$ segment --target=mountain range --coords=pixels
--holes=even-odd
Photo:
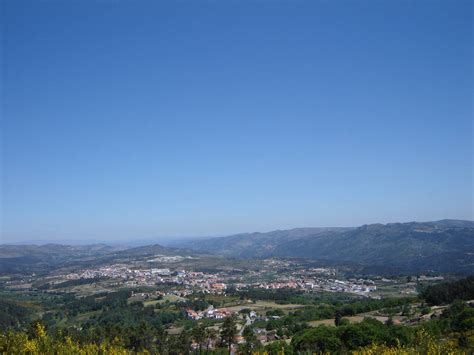
[[[442,220],[441,221],[379,224],[373,224],[349,228],[297,228],[289,230],[279,230],[263,233],[247,233],[213,238],[178,241],[171,247],[165,247],[157,244],[137,247],[114,247],[103,244],[73,246],[55,244],[33,245],[0,245],[0,274],[17,273],[44,273],[56,268],[71,267],[88,267],[110,263],[125,262],[142,259],[154,255],[173,255],[218,256],[237,259],[249,259],[275,257],[292,258],[303,258],[328,265],[343,265],[364,273],[391,274],[411,274],[431,271],[464,274],[474,274],[474,221]]]
[[[288,230],[281,230],[264,233],[247,233],[186,243],[186,247],[199,252],[204,252],[233,257],[246,258],[289,257],[305,258],[336,263],[343,263],[360,266],[366,270],[383,270],[395,272],[419,272],[432,270],[438,272],[455,272],[469,274],[474,271],[474,221],[442,220],[441,221],[379,224],[364,225],[356,228],[299,228]]]

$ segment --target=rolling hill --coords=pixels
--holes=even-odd
[[[120,248],[113,247],[103,244],[81,245],[77,246],[48,243],[41,245],[0,245],[0,274],[31,273],[43,273],[55,268],[70,265],[79,262],[90,263],[100,258],[120,250]]]
[[[91,267],[114,263],[128,262],[142,260],[148,257],[158,255],[187,255],[195,253],[196,251],[164,247],[157,244],[132,248],[120,246],[111,246],[103,244],[79,245],[67,245],[48,243],[50,244],[36,245],[29,244],[25,245],[0,245],[0,275],[29,274],[45,274],[57,269],[66,268],[72,269],[77,268]]]

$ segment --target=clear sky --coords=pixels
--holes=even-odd
[[[366,223],[441,219],[446,218],[473,219],[473,1],[279,0],[177,0],[170,1],[124,0],[3,0],[2,5],[2,242],[43,240],[70,241],[98,241],[227,234],[308,226],[352,226]]]

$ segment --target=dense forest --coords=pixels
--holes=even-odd
[[[448,304],[452,302],[457,299],[460,300],[470,300],[474,299],[474,277],[473,276],[457,281],[448,283],[444,283],[427,287],[422,293],[422,297],[431,305],[437,305]]]

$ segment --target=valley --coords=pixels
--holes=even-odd
[[[230,344],[232,352],[260,351],[284,347],[287,354],[298,353],[308,346],[304,337],[333,337],[338,345],[355,351],[368,344],[400,341],[409,347],[420,331],[428,331],[435,338],[442,334],[450,342],[442,341],[438,346],[458,346],[460,336],[474,337],[470,325],[460,333],[446,326],[445,320],[456,306],[459,312],[472,312],[473,278],[464,279],[465,268],[458,273],[438,272],[428,269],[423,272],[416,268],[407,273],[379,272],[370,272],[362,264],[329,260],[321,261],[305,257],[270,256],[266,257],[216,256],[214,250],[198,251],[193,247],[182,248],[156,245],[133,248],[117,248],[95,245],[77,247],[50,245],[45,246],[0,246],[0,262],[13,258],[17,260],[15,270],[2,268],[0,283],[0,300],[3,314],[0,326],[5,330],[25,330],[41,325],[56,342],[66,335],[85,343],[98,342],[112,346],[113,339],[121,339],[116,345],[133,352],[148,351],[169,354],[202,350],[216,354],[225,353],[228,344],[224,335],[228,331],[235,332]],[[442,301],[433,301],[426,290],[460,283],[462,290]],[[347,332],[367,332],[367,343],[357,342]],[[334,351],[330,344],[320,345],[325,350]],[[454,306],[456,298],[463,299],[465,303]],[[371,333],[378,328],[382,333],[376,335]]]

